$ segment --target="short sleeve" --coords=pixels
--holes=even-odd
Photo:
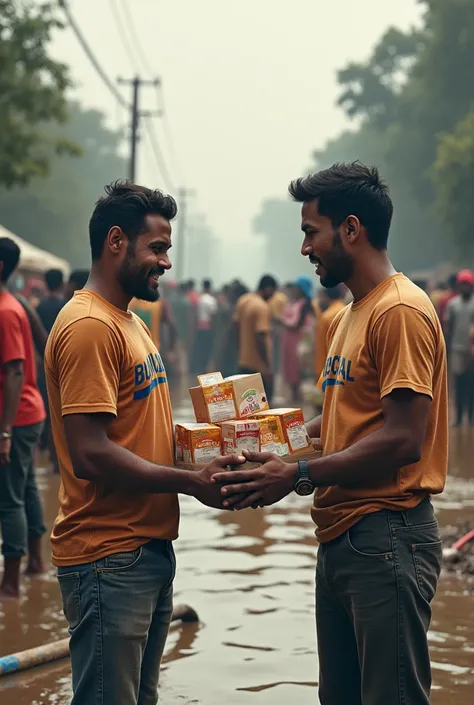
[[[390,309],[379,318],[371,330],[371,350],[379,376],[380,398],[384,397],[396,389],[406,388],[433,397],[433,380],[437,347],[439,343],[435,326],[423,313],[409,306],[401,304]]]
[[[53,364],[56,369],[60,393],[62,415],[82,413],[109,413],[116,416],[121,364],[121,346],[113,330],[104,322],[91,318],[85,318],[74,322],[62,331],[55,342],[53,354]]]
[[[16,360],[25,360],[26,356],[21,318],[16,311],[7,309],[2,312],[0,318],[0,364],[3,365]]]
[[[256,333],[266,333],[270,332],[271,328],[271,313],[269,305],[262,302],[262,305],[257,306],[255,325],[255,329]]]

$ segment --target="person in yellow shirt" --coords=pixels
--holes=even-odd
[[[239,373],[244,374],[261,373],[264,382],[269,404],[273,396],[274,377],[273,370],[271,327],[272,317],[270,307],[268,303],[276,291],[277,283],[271,275],[265,275],[261,279],[256,293],[248,293],[241,297],[237,303],[234,316],[239,344]]]
[[[150,332],[153,341],[157,349],[160,350],[160,333],[162,310],[162,301],[158,300],[153,302],[136,299],[133,299],[130,304],[129,309],[138,315],[145,324]]]
[[[52,533],[53,562],[57,567],[64,612],[69,625],[73,688],[72,705],[88,705],[102,700],[115,705],[156,702],[159,669],[172,612],[172,586],[176,567],[172,542],[177,537],[179,517],[178,492],[194,496],[206,505],[222,507],[218,487],[210,481],[214,473],[229,463],[242,463],[238,456],[217,459],[196,473],[174,468],[174,436],[167,374],[162,359],[144,322],[128,308],[132,297],[154,303],[159,297],[159,279],[170,269],[171,221],[178,209],[172,196],[127,182],[117,182],[106,188],[106,195],[97,202],[89,226],[93,266],[85,289],[78,291],[59,313],[47,342],[45,364],[52,427],[60,471],[59,511]]]
[[[314,366],[316,384],[318,389],[322,390],[322,382],[321,377],[326,360],[327,348],[327,335],[331,324],[336,315],[345,307],[344,297],[341,285],[324,290],[328,301],[328,306],[320,315],[316,325],[315,350],[315,368]]]
[[[319,697],[321,705],[360,705],[412,703],[430,705],[431,672],[427,634],[441,566],[442,549],[439,530],[430,496],[442,492],[446,480],[448,456],[448,414],[446,350],[442,328],[433,305],[426,293],[393,268],[386,249],[393,209],[390,195],[376,168],[357,163],[339,164],[290,183],[291,197],[302,205],[303,254],[314,264],[322,285],[328,289],[344,282],[353,295],[353,301],[336,315],[328,331],[328,348],[323,373],[323,414],[306,425],[311,438],[321,438],[323,453],[320,458],[289,464],[271,453],[243,453],[249,461],[261,464],[258,468],[216,475],[229,508],[271,505],[294,490],[299,495],[315,494],[312,512],[319,544],[316,574],[316,614],[319,660]]]

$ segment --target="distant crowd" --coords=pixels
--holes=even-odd
[[[185,374],[195,375],[208,371],[221,371],[225,377],[240,372],[255,371],[263,374],[270,399],[274,391],[276,377],[281,381],[280,395],[292,403],[301,403],[303,395],[317,407],[321,406],[322,394],[320,380],[326,358],[326,336],[332,320],[352,298],[343,285],[328,289],[314,287],[314,278],[302,276],[281,286],[271,274],[261,278],[256,290],[252,293],[238,278],[217,289],[209,279],[203,280],[199,288],[193,279],[180,283],[167,276],[161,282],[159,300],[153,303],[134,299],[130,307],[145,322],[165,362],[170,380],[176,382]],[[425,281],[413,280],[430,295],[443,327],[448,351],[456,412],[454,425],[461,426],[464,421],[474,424],[474,272],[464,269],[431,287]],[[89,270],[74,270],[66,281],[61,271],[53,269],[46,272],[43,281],[37,280],[19,298],[28,311],[35,341],[39,350],[44,349],[44,340],[61,308],[87,281]],[[40,365],[39,384],[46,404],[47,397]]]

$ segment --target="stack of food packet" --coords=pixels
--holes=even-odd
[[[196,422],[176,424],[176,459],[178,463],[193,464],[198,465],[208,463],[220,455],[241,454],[244,449],[253,452],[271,452],[283,457],[311,452],[313,448],[305,426],[302,410],[293,408],[270,409],[261,374],[237,375],[224,379],[220,372],[198,376],[198,385],[189,389],[193,405]]]

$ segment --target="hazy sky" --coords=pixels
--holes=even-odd
[[[133,76],[140,66],[135,57],[131,60],[117,28],[112,10],[126,3],[132,12],[140,45],[156,75],[162,78],[167,111],[181,173],[169,155],[167,160],[175,182],[196,189],[197,194],[192,209],[203,211],[215,232],[224,241],[229,276],[248,264],[248,246],[253,241],[256,259],[261,251],[252,234],[251,223],[265,197],[286,195],[287,183],[308,165],[310,152],[349,124],[343,113],[335,104],[338,93],[335,73],[349,61],[364,58],[390,23],[406,29],[420,17],[417,0],[341,0],[330,2],[317,0],[167,0],[69,0],[72,12],[110,78]],[[76,85],[75,94],[84,104],[102,109],[113,126],[123,125],[127,117],[101,83],[70,30],[58,34],[53,49],[56,56],[71,65]],[[139,153],[138,180],[150,186],[164,186],[145,139]],[[156,95],[153,89],[143,88],[142,108],[156,108]],[[157,132],[166,153],[165,134],[157,119]],[[238,254],[240,244],[248,245],[244,255]]]

